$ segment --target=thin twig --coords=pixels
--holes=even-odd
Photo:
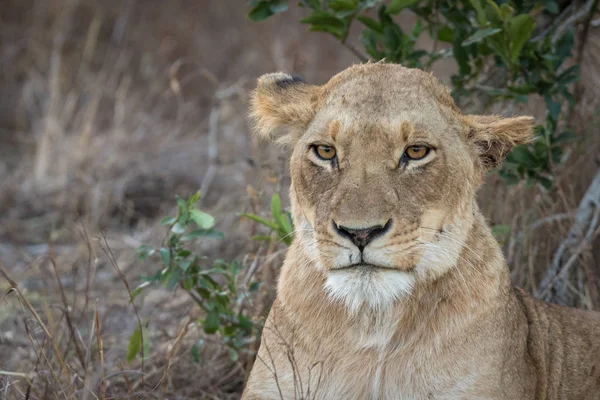
[[[87,248],[88,260],[87,258],[86,278],[85,293],[85,297],[84,304],[81,310],[81,317],[87,309],[88,304],[90,295],[92,274],[93,262],[93,250],[89,233],[86,227],[82,221],[81,228],[82,226],[82,233],[79,233],[82,235]]]
[[[588,0],[582,8],[569,17],[561,24],[557,26],[552,37],[552,42],[555,43],[561,38],[566,30],[585,20],[592,15],[598,3],[598,0]]]
[[[54,271],[63,304],[66,321],[73,342],[75,346],[76,353],[81,365],[84,372],[86,371],[86,367],[85,358],[78,339],[75,333],[75,329],[72,320],[70,309],[62,283],[58,271],[56,263],[55,254],[51,251],[49,255],[49,259]]]
[[[563,24],[565,19],[569,17],[572,14],[575,3],[571,2],[565,9],[562,13],[555,18],[553,23],[548,26],[539,34],[530,40],[534,43],[541,41],[552,32],[555,32],[557,28]]]
[[[121,270],[118,265],[115,257],[111,249],[108,244],[107,238],[104,232],[100,232],[104,242],[104,246],[101,246],[106,255],[116,271],[119,277],[124,284],[128,293],[131,304],[138,323],[138,326],[140,330],[140,342],[142,351],[141,364],[141,381],[144,385],[144,340],[145,342],[143,325],[136,306],[134,301],[134,297],[131,290],[128,282],[125,276]]]
[[[574,222],[566,238],[560,245],[555,253],[552,264],[542,280],[536,295],[539,298],[546,298],[548,301],[550,290],[562,279],[567,279],[568,272],[586,246],[589,246],[594,238],[600,216],[600,168],[589,186],[580,203],[576,214]],[[565,254],[570,254],[568,260],[563,264],[565,258]],[[572,252],[569,251],[575,246]]]
[[[106,399],[105,386],[105,375],[104,362],[103,341],[101,332],[101,328],[98,310],[96,304],[94,312],[94,317],[96,333],[98,351],[98,355],[100,364],[100,391],[101,399],[104,400]]]

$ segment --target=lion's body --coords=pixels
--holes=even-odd
[[[496,164],[513,144],[527,140],[529,120],[510,119],[499,122],[492,118],[462,116],[442,88],[427,74],[384,64],[372,64],[347,70],[321,88],[290,80],[282,85],[282,73],[260,82],[253,106],[263,128],[284,123],[298,129],[292,162],[292,211],[297,232],[282,269],[276,299],[265,326],[261,346],[244,393],[246,399],[600,399],[600,315],[537,302],[511,286],[507,265],[473,198],[489,164]],[[421,164],[411,161],[402,170],[386,164],[386,157],[420,140],[436,149]],[[340,232],[338,226],[392,226],[358,252]],[[335,167],[306,155],[307,144],[334,141],[338,154]],[[403,85],[397,81],[409,76],[424,81]],[[279,101],[279,111],[264,105],[269,99]],[[384,96],[386,81],[394,97],[375,99]],[[289,103],[280,97],[295,85],[298,90],[287,94]]]

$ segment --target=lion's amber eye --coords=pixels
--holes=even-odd
[[[315,152],[319,158],[323,159],[324,160],[332,160],[334,159],[336,155],[336,151],[334,147],[323,145],[319,145],[315,146]]]
[[[408,158],[412,160],[419,160],[423,158],[428,154],[430,150],[428,147],[421,145],[414,145],[416,146],[411,146],[406,149],[405,153]]]

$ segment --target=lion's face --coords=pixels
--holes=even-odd
[[[276,125],[288,125],[293,129],[289,137],[294,145],[291,161],[292,186],[291,193],[297,243],[326,275],[325,289],[335,298],[342,300],[353,310],[364,304],[379,308],[408,293],[417,280],[436,278],[457,263],[472,222],[474,194],[489,165],[497,164],[512,145],[527,140],[531,123],[529,118],[505,119],[490,117],[470,117],[462,115],[443,86],[427,73],[387,64],[370,64],[347,69],[322,87],[309,85],[283,74],[273,74],[263,77],[254,98],[254,114],[263,133],[269,133]]]

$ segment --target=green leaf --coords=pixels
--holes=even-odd
[[[200,362],[200,353],[199,348],[197,344],[193,344],[191,348],[191,351],[194,363],[196,363],[196,364]]]
[[[278,215],[277,220],[281,228],[281,229],[285,235],[287,235],[291,234],[293,230],[292,226],[288,217],[285,213],[282,213]]]
[[[578,71],[579,73],[579,66],[577,65],[573,65],[564,71],[559,75],[557,76],[556,80],[562,84],[565,85],[576,82],[579,78]]]
[[[146,322],[143,331],[143,352],[142,356],[145,360],[149,357],[150,349],[150,341],[151,343],[150,336],[148,326],[149,322]]]
[[[547,12],[554,14],[558,14],[560,10],[559,11],[559,6],[556,0],[548,0],[544,1],[544,6]]]
[[[194,206],[200,199],[201,195],[200,191],[198,191],[192,195],[188,198],[187,203],[190,208]]]
[[[503,4],[504,12],[498,5],[494,0],[486,0],[488,6],[485,8],[487,20],[493,25],[501,23],[505,18],[506,14],[510,13],[511,8],[508,4]]]
[[[342,19],[329,12],[321,10],[315,10],[312,14],[307,17],[300,20],[300,23],[312,25],[309,29],[311,31],[315,31],[331,33],[331,34],[339,39],[343,38],[346,34],[347,28],[346,22]]]
[[[169,271],[167,280],[165,285],[168,290],[173,289],[181,279],[181,269],[173,269]]]
[[[507,3],[503,3],[499,8],[497,4],[496,4],[494,0],[488,0],[488,4],[494,9],[501,19],[503,21],[514,14],[514,9]]]
[[[248,289],[248,291],[252,293],[257,292],[260,286],[260,283],[258,282],[254,282],[252,283],[251,283]]]
[[[176,200],[177,201],[178,211],[178,215],[177,219],[185,223],[188,220],[189,216],[188,206],[186,202],[178,196]]]
[[[160,225],[171,225],[177,221],[176,217],[170,217],[169,216],[162,218],[160,221]]]
[[[277,13],[285,12],[288,8],[287,0],[260,0],[255,6],[251,8],[247,15],[249,19],[255,22],[259,22],[264,20],[268,18]]]
[[[183,241],[187,241],[192,240],[196,238],[203,237],[208,238],[223,239],[224,237],[223,233],[219,231],[211,229],[198,229],[184,235],[179,238]]]
[[[514,148],[510,154],[510,157],[514,163],[515,162],[520,165],[531,168],[538,166],[536,160],[527,147],[523,146],[519,146]]]
[[[155,251],[153,247],[149,245],[143,245],[139,247],[138,246],[137,253],[138,257],[140,260],[144,260],[155,253]]]
[[[248,12],[247,17],[251,20],[255,22],[259,22],[264,20],[273,15],[268,4],[265,2],[261,2],[254,7]]]
[[[478,22],[481,27],[485,26],[487,23],[487,19],[482,5],[480,0],[469,0],[471,4],[475,9],[477,14],[477,18]]]
[[[144,282],[149,282],[151,283],[160,281],[162,276],[162,270],[159,270],[154,274],[150,276],[142,276],[141,279]]]
[[[275,194],[271,200],[271,212],[272,216],[278,224],[279,231],[280,229],[284,234],[288,234],[292,232],[292,227],[288,219],[287,215],[283,213],[281,207],[281,203],[279,195]]]
[[[566,58],[570,57],[573,48],[574,42],[574,33],[573,29],[569,29],[560,37],[556,43],[555,48],[555,56],[556,60],[553,64],[553,66],[556,70],[563,63]]]
[[[251,236],[251,239],[257,241],[270,241],[274,238],[272,236],[266,235],[255,235]]]
[[[203,326],[204,332],[208,334],[213,334],[218,330],[219,324],[219,314],[217,310],[213,309],[208,312],[208,313],[205,319],[204,318]]]
[[[505,165],[505,168],[499,172],[500,176],[504,179],[505,179],[508,185],[514,185],[519,184],[520,180],[517,176],[512,173],[507,171]]]
[[[314,10],[309,16],[300,20],[301,23],[315,25],[330,26],[335,28],[344,29],[347,27],[343,19],[337,17],[333,14],[326,11],[320,10]]]
[[[465,40],[464,33],[459,30],[455,30],[453,33],[453,54],[457,63],[459,67],[459,71],[460,75],[464,76],[470,74],[471,70],[471,67],[469,63],[469,56],[466,49],[460,44]],[[455,88],[455,92],[458,90]]]
[[[386,48],[394,52],[400,49],[400,47],[403,38],[403,34],[401,30],[397,25],[393,24],[386,24],[384,27],[384,33],[383,42]]]
[[[337,13],[342,12],[353,12],[356,8],[358,4],[358,0],[331,0],[328,5],[331,9]]]
[[[559,144],[567,142],[574,140],[578,136],[572,131],[568,130],[561,133],[554,138],[553,143],[555,144]]]
[[[468,46],[472,44],[480,42],[486,38],[495,34],[502,31],[502,29],[498,28],[484,28],[486,29],[481,29],[471,36],[464,41],[462,42],[462,46]]]
[[[545,100],[547,109],[547,116],[556,122],[557,121],[561,111],[561,105],[560,103],[553,100],[551,96],[545,96]]]
[[[163,264],[165,267],[169,267],[170,266],[171,258],[170,252],[169,250],[165,248],[161,248],[159,251]]]
[[[271,214],[274,219],[278,219],[277,218],[281,213],[281,203],[280,198],[278,194],[274,194],[272,197],[271,202]]]
[[[228,351],[229,357],[232,362],[236,362],[238,359],[238,353],[235,349],[229,348]]]
[[[569,107],[574,107],[576,103],[576,101],[574,97],[569,91],[565,89],[566,90],[561,91],[561,92],[567,101],[569,105]]]
[[[512,87],[511,85],[507,88],[510,92],[518,94],[528,94],[533,93],[537,91],[537,87],[535,85],[529,84],[521,84],[523,85]]]
[[[417,21],[413,26],[412,30],[411,31],[411,38],[415,40],[419,37],[422,31],[422,24],[421,19],[417,19]]]
[[[420,0],[391,0],[388,6],[387,7],[386,12],[389,14],[396,14],[409,7],[416,5],[419,1]]]
[[[191,255],[191,251],[186,249],[181,248],[177,250],[176,255],[182,258],[185,258]]]
[[[528,14],[521,14],[511,18],[508,22],[508,32],[510,40],[510,53],[511,61],[515,62],[518,58],[524,45],[530,38],[535,25],[535,22],[532,16]]]
[[[190,215],[192,219],[200,228],[205,229],[209,229],[213,227],[215,223],[215,218],[209,214],[203,212],[197,209],[192,210]]]
[[[499,59],[503,62],[505,66],[509,67],[511,66],[511,62],[510,58],[509,49],[506,49],[504,45],[504,37],[490,36],[487,41],[488,46],[494,51]]]
[[[508,225],[494,225],[492,228],[492,232],[494,236],[499,237],[503,237],[507,235],[511,231],[511,227]]]
[[[181,222],[177,222],[176,225],[175,223],[171,229],[172,232],[176,234],[180,234],[184,233],[186,229],[185,224],[184,224]]]
[[[139,353],[141,348],[142,336],[142,331],[138,325],[134,331],[129,340],[127,355],[127,360],[130,364],[134,360]]]
[[[265,219],[254,214],[242,214],[239,216],[244,217],[261,224],[270,228],[274,230],[277,230],[278,226],[273,222]]]
[[[357,20],[364,24],[365,26],[374,31],[378,33],[382,33],[383,29],[380,23],[368,17],[361,15],[357,17]]]
[[[238,315],[239,326],[246,330],[250,333],[254,325],[253,322],[240,313]]]
[[[146,281],[137,286],[131,293],[132,300],[133,299],[134,299],[142,292],[145,287],[150,286],[151,282]]]
[[[548,190],[551,189],[553,182],[552,184],[552,180],[549,179],[541,176],[538,176],[537,179],[541,186]]]
[[[205,288],[200,287],[195,289],[198,294],[205,300],[211,299],[210,298],[210,296],[211,294],[209,290]]]
[[[442,26],[437,32],[437,38],[440,42],[451,43],[453,42],[453,38],[452,29],[448,26]]]

